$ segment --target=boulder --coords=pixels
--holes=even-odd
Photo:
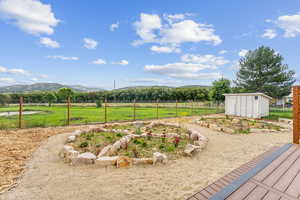
[[[95,165],[103,167],[105,166],[109,166],[116,165],[116,164],[118,157],[119,156],[102,156],[104,157],[99,157],[99,158],[95,160]]]
[[[67,140],[68,143],[74,142],[76,140],[76,136],[74,135],[72,135],[68,137]]]
[[[112,147],[112,145],[108,145],[104,147],[100,152],[97,157],[99,158],[100,157],[104,156],[108,156],[110,151]]]
[[[190,137],[193,141],[197,141],[199,138],[199,134],[197,132],[193,131],[190,136]]]
[[[155,152],[154,154],[153,152],[153,164],[162,163],[166,163],[167,161],[167,156],[166,155],[159,152]]]
[[[88,164],[94,164],[95,159],[96,161],[96,157],[93,153],[89,152],[85,152],[87,153],[78,154],[80,155],[74,158],[71,158],[71,164],[73,165]]]
[[[72,146],[68,145],[64,145],[62,150],[59,152],[59,156],[62,158],[65,158],[67,153],[74,150],[74,148]]]
[[[121,156],[117,158],[116,162],[117,168],[120,168],[127,167],[131,166],[133,161],[132,158],[130,158],[125,156]]]
[[[193,153],[198,149],[200,149],[200,147],[195,145],[189,144],[187,144],[184,151],[184,154],[188,156],[192,156]]]
[[[153,164],[153,158],[133,158],[133,164],[136,165],[151,164]]]

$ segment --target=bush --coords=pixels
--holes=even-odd
[[[102,107],[102,103],[101,100],[97,100],[95,101],[96,105],[97,108],[101,108]]]
[[[84,148],[88,146],[88,142],[86,141],[82,142],[81,141],[80,148]]]

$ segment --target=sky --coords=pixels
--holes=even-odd
[[[19,84],[30,84],[40,82],[53,82],[71,85],[80,85],[110,89],[114,88],[114,79],[118,88],[139,85],[166,85],[170,86],[193,85],[210,85],[214,80],[224,77],[234,81],[238,68],[238,62],[249,50],[253,50],[262,45],[269,46],[284,57],[284,62],[299,75],[300,29],[300,0],[229,0],[225,1],[215,0],[163,0],[132,0],[128,1],[120,0],[101,1],[93,0],[0,0],[0,86]]]

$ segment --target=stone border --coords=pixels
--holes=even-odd
[[[148,125],[144,126],[144,122],[128,122],[126,123],[115,123],[108,125],[103,125],[99,127],[90,128],[86,130],[77,130],[71,133],[71,135],[67,138],[66,143],[70,143],[75,141],[77,137],[84,133],[92,132],[109,131],[122,133],[126,134],[122,138],[115,142],[104,147],[97,156],[90,152],[81,153],[75,150],[71,145],[65,144],[59,154],[59,155],[66,163],[70,163],[70,165],[93,164],[97,166],[105,167],[108,166],[116,166],[117,168],[130,166],[135,165],[151,164],[154,165],[160,163],[167,163],[168,159],[166,155],[162,153],[158,152],[153,153],[153,158],[132,158],[124,156],[113,156],[118,150],[122,148],[126,148],[131,139],[147,137],[151,134],[151,137],[173,137],[180,136],[176,133],[156,134],[147,132],[149,129],[155,126],[159,125],[170,126],[178,128],[184,128],[188,130],[188,137],[193,140],[193,144],[187,144],[183,152],[185,156],[193,156],[197,152],[202,151],[206,146],[208,142],[208,138],[200,134],[197,130],[179,125],[174,123],[152,122]],[[128,124],[133,125],[141,129],[142,134],[140,135],[135,134],[131,131],[119,129],[107,129],[107,126],[125,125]]]

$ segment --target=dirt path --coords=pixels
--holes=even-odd
[[[133,167],[126,169],[104,168],[98,168],[91,166],[72,167],[65,164],[61,161],[57,155],[63,144],[68,134],[55,135],[49,138],[47,142],[36,151],[27,166],[27,169],[21,182],[16,188],[1,195],[0,200],[60,200],[64,199],[83,200],[92,200],[99,199],[103,200],[120,199],[147,199],[151,200],[172,199],[183,199],[220,177],[273,146],[291,142],[291,133],[279,133],[239,135],[230,135],[217,132],[191,124],[188,125],[199,129],[201,133],[209,138],[208,148],[193,158],[183,158],[166,165],[158,166]]]

